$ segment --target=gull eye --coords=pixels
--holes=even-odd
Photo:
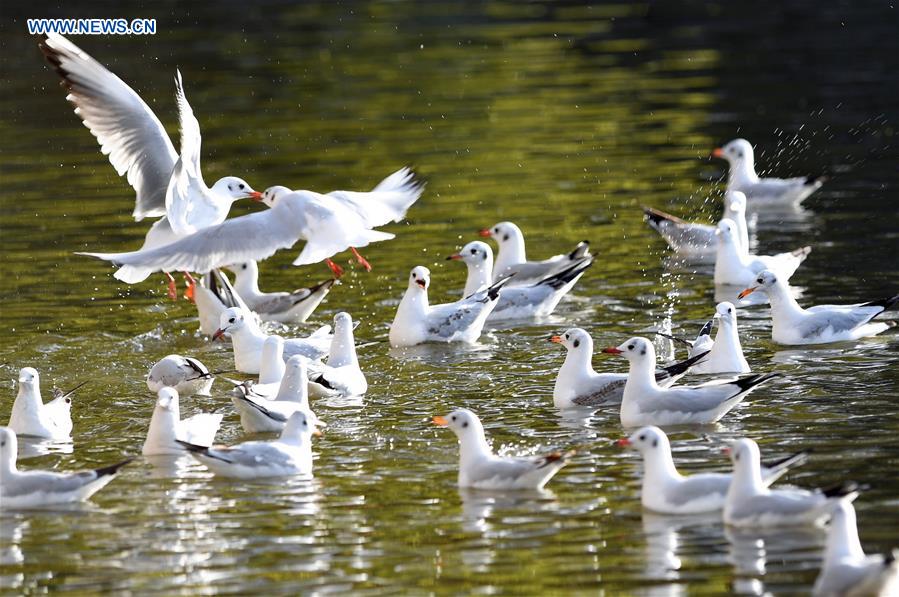
[[[574,348],[579,347],[580,343],[580,341],[579,340],[575,340],[573,343]]]
[[[728,308],[727,312],[730,313],[734,312],[733,311],[733,309],[732,308]]]
[[[65,401],[65,403],[69,404],[71,403],[71,399],[70,398],[66,398]]]
[[[634,348],[634,344],[629,344],[631,345],[628,345],[627,349],[629,350],[633,350]]]
[[[465,422],[463,422],[462,426],[464,427],[462,428],[467,428],[469,424],[467,421]]]
[[[499,233],[499,229],[498,227],[494,229],[494,233],[498,234]]]
[[[641,434],[638,439],[640,440],[638,441],[645,441],[646,437],[646,435],[645,434]]]
[[[240,184],[239,187],[242,191],[245,187],[245,185],[244,184]]]
[[[566,339],[569,339],[569,334],[566,333],[565,336]]]
[[[451,418],[452,421],[456,421],[457,418],[454,414]]]
[[[230,318],[229,321],[229,323],[233,323],[235,322],[235,318]]]

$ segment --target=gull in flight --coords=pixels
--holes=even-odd
[[[814,177],[797,177],[785,179],[777,178],[761,178],[756,174],[753,146],[744,139],[736,139],[713,151],[711,156],[727,160],[729,166],[727,190],[743,192],[751,204],[764,203],[775,205],[797,205],[823,185],[824,178],[820,176]]]
[[[479,230],[479,236],[490,237],[499,245],[493,269],[493,281],[497,282],[500,278],[515,274],[509,287],[534,285],[543,279],[566,269],[576,262],[580,262],[589,257],[589,241],[582,241],[568,254],[556,255],[542,261],[527,261],[524,236],[519,227],[511,222],[500,222],[488,229]]]
[[[230,447],[222,446],[208,447],[177,440],[191,455],[217,475],[242,479],[251,479],[298,475],[311,475],[313,464],[311,446],[311,436],[321,434],[303,411],[296,411],[288,418],[278,439],[274,441],[248,441]]]
[[[757,291],[763,291],[768,297],[771,307],[773,341],[779,344],[790,345],[813,344],[855,340],[864,337],[876,335],[894,326],[894,322],[873,321],[877,316],[899,304],[899,294],[885,299],[850,305],[819,305],[803,309],[791,295],[786,283],[779,274],[767,270],[761,272],[750,287],[740,292],[739,299]]]
[[[617,347],[606,348],[602,352],[624,356],[629,362],[629,372],[623,395],[620,414],[622,426],[633,427],[650,425],[663,426],[690,424],[708,424],[716,422],[744,399],[748,393],[779,374],[752,375],[732,380],[716,380],[697,386],[674,386],[667,388],[660,387],[656,381],[655,374],[656,355],[652,343],[645,338],[634,337]]]
[[[441,416],[433,416],[433,424],[442,427],[448,427],[457,435],[460,445],[460,460],[458,482],[459,488],[469,488],[503,490],[531,490],[540,489],[566,464],[574,451],[564,453],[554,452],[540,456],[522,457],[506,457],[495,455],[486,441],[484,429],[479,419],[472,411],[462,408],[454,411],[445,417]]]
[[[596,373],[592,367],[593,341],[591,337],[584,329],[573,328],[560,335],[551,336],[550,341],[564,346],[568,352],[557,376],[553,391],[554,406],[561,409],[598,406],[605,404],[620,404],[628,375],[623,373]],[[656,371],[655,379],[663,388],[672,384],[705,357],[706,353],[700,353],[687,360]]]
[[[15,431],[7,427],[0,427],[0,494],[0,501],[5,509],[25,509],[87,500],[112,480],[123,466],[131,462],[130,458],[116,464],[91,470],[67,473],[34,470],[24,471],[17,470],[17,436]]]
[[[509,287],[508,285],[501,290],[498,303],[488,317],[488,321],[546,316],[552,313],[562,298],[570,291],[594,260],[591,255],[587,255],[583,260],[572,262],[568,267],[531,285]],[[492,284],[491,273],[493,269],[493,252],[489,245],[480,241],[468,242],[457,254],[450,255],[446,260],[459,260],[466,264],[468,273],[463,295],[467,297]]]
[[[201,139],[200,126],[185,95],[180,72],[176,71],[176,94],[181,132],[181,155],[177,154],[169,137],[156,115],[130,86],[62,35],[51,33],[43,37],[38,45],[61,79],[62,86],[68,91],[67,100],[76,106],[75,112],[94,136],[120,176],[125,175],[137,194],[133,216],[139,221],[146,217],[162,216],[147,233],[142,250],[162,246],[209,226],[219,224],[226,219],[232,203],[240,199],[261,197],[243,179],[231,176],[221,178],[210,188],[204,183],[200,167]],[[169,280],[169,295],[176,299],[174,281],[166,269]],[[189,283],[188,298],[193,297],[194,279],[184,270]],[[127,281],[118,271],[114,277]]]
[[[616,445],[635,449],[641,453],[644,465],[641,495],[641,502],[644,508],[663,514],[693,514],[721,510],[724,506],[725,497],[732,480],[731,473],[707,472],[686,476],[678,472],[674,464],[669,439],[662,430],[654,426],[647,426],[636,431],[629,438],[617,440]],[[762,467],[761,472],[764,485],[769,486],[793,467],[805,463],[809,451],[802,451]]]

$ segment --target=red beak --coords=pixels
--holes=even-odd
[[[416,284],[418,284],[422,289],[426,289],[426,285],[424,280],[416,280]]]
[[[622,352],[621,350],[615,347],[607,347],[602,350],[603,353],[612,354],[621,354]]]
[[[724,157],[724,153],[723,149],[719,147],[720,148],[716,148],[711,152],[712,157],[718,158],[722,158]]]
[[[460,260],[462,259],[462,255],[458,254],[453,254],[455,255],[451,255],[446,258],[448,260]]]
[[[558,335],[554,335],[549,338],[549,342],[556,343],[562,343],[562,337]]]
[[[482,229],[478,231],[479,236],[484,237],[490,237],[491,233],[489,229]]]
[[[721,449],[724,454],[729,456],[731,453],[731,448],[729,447],[725,447]]]
[[[248,197],[254,201],[262,201],[263,195],[261,192],[254,191],[249,193],[248,192]]]
[[[616,441],[615,445],[619,447],[626,447],[631,445],[631,441],[627,438],[623,438]]]
[[[223,336],[225,332],[223,329],[217,329],[212,336],[212,341],[214,341],[218,340],[223,337]]]

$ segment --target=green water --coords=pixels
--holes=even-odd
[[[547,336],[576,325],[588,329],[601,347],[660,326],[691,334],[712,314],[715,290],[708,275],[665,265],[665,244],[642,223],[640,205],[652,205],[691,218],[714,218],[723,166],[706,158],[713,147],[739,134],[759,145],[761,166],[780,174],[828,173],[832,179],[799,212],[759,216],[759,247],[765,253],[811,244],[815,250],[793,279],[805,302],[859,302],[897,292],[897,71],[896,10],[885,5],[841,9],[802,2],[757,11],[725,3],[639,4],[365,2],[319,6],[274,3],[191,8],[172,1],[108,14],[80,6],[40,16],[140,16],[157,18],[159,33],[149,37],[81,37],[74,40],[137,89],[173,135],[177,134],[172,75],[178,66],[202,128],[204,179],[239,174],[258,189],[277,184],[320,190],[368,188],[404,163],[414,164],[430,182],[405,223],[386,227],[398,237],[367,249],[374,272],[351,271],[299,334],[345,310],[361,321],[359,338],[384,341],[410,267],[426,264],[432,271],[431,300],[452,300],[463,288],[464,270],[443,258],[497,220],[513,220],[523,227],[533,259],[561,252],[589,238],[598,261],[550,319],[491,327],[477,346],[428,346],[398,352],[382,341],[360,352],[371,390],[361,401],[317,401],[312,407],[330,426],[316,444],[315,480],[239,483],[217,479],[189,459],[167,469],[139,459],[88,503],[68,510],[0,515],[0,579],[4,591],[211,593],[522,593],[691,594],[807,592],[817,572],[824,533],[818,529],[747,535],[726,529],[717,518],[667,518],[643,514],[638,500],[640,462],[611,444],[624,433],[613,408],[574,418],[552,408],[552,383],[564,356]],[[7,421],[19,367],[38,367],[46,390],[91,380],[74,402],[74,446],[22,446],[22,467],[69,469],[104,464],[139,452],[154,404],[143,380],[151,364],[169,352],[196,356],[213,369],[231,369],[230,347],[200,337],[191,304],[169,302],[159,277],[130,288],[117,282],[103,263],[72,255],[77,251],[137,248],[148,225],[130,220],[134,192],[115,173],[71,110],[23,25],[31,7],[4,6],[0,131],[3,135],[0,314],[0,421]],[[754,370],[784,373],[715,426],[673,433],[677,462],[687,471],[727,467],[719,447],[731,437],[752,436],[771,457],[814,446],[814,458],[788,481],[811,488],[850,477],[873,485],[857,502],[862,543],[871,552],[894,546],[899,526],[899,407],[899,355],[896,332],[856,343],[786,350],[771,343],[765,308],[740,311],[744,350]],[[457,405],[479,412],[496,449],[509,454],[577,446],[580,452],[541,494],[460,494],[455,485],[457,450],[453,435],[428,423]],[[291,268],[297,249],[280,253],[262,265],[263,289],[296,288],[327,277],[326,267]],[[215,410],[226,414],[220,441],[242,440],[238,418],[218,382],[211,398],[183,400],[183,411]],[[596,368],[621,370],[622,362],[597,355]]]

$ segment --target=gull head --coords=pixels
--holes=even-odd
[[[261,200],[262,194],[253,190],[251,186],[245,181],[237,177],[229,176],[220,179],[213,185],[212,190],[216,194],[229,197],[233,200],[248,199]]]
[[[743,290],[738,296],[738,298],[742,299],[755,291],[760,290],[767,293],[778,284],[778,278],[776,274],[769,270],[764,270],[757,275],[754,285]]]
[[[717,318],[722,325],[731,325],[736,323],[736,309],[732,303],[725,301],[724,302],[718,303],[716,307],[716,311],[714,317]]]
[[[480,230],[479,233],[482,237],[492,237],[501,247],[505,242],[514,241],[522,237],[522,233],[518,226],[511,222],[499,222],[489,229]]]
[[[747,200],[745,194],[739,191],[726,191],[724,198],[727,209],[731,212],[737,214],[746,212]]]
[[[172,413],[178,413],[179,409],[179,394],[174,388],[168,387],[163,387],[158,391],[156,406]]]
[[[31,367],[25,367],[20,370],[18,381],[22,385],[30,387],[36,387],[39,382],[39,374],[37,370]]]
[[[636,431],[628,438],[620,439],[616,441],[616,445],[623,447],[630,447],[646,455],[662,449],[666,449],[669,445],[668,439],[665,433],[657,427],[653,426],[646,426]]]
[[[307,372],[306,358],[301,355],[294,355],[287,360],[285,368],[285,378],[288,374],[297,375],[305,379]]]
[[[724,219],[720,220],[716,228],[715,233],[719,243],[725,242],[729,243],[734,241],[736,230],[736,225],[734,221],[725,217]]]
[[[754,467],[758,468],[760,465],[760,452],[758,446],[755,441],[747,438],[742,438],[731,443],[729,447],[725,448],[725,452],[730,456],[735,471],[743,470],[746,467]]]
[[[278,185],[267,188],[261,195],[261,197],[257,200],[262,202],[270,208],[274,207],[279,200],[293,191],[287,187]]]
[[[0,427],[0,460],[3,464],[14,463],[17,457],[17,437],[14,431],[7,427]]]
[[[731,166],[742,163],[754,164],[754,155],[752,146],[746,139],[738,138],[729,142],[722,147],[714,149],[711,156],[727,160]]]
[[[411,270],[409,285],[409,289],[417,289],[423,291],[427,291],[430,283],[430,272],[428,268],[423,266],[417,266]]]
[[[233,307],[223,311],[220,317],[219,329],[213,335],[212,339],[217,340],[225,334],[232,334],[245,326],[245,314],[243,309],[239,307]]]
[[[479,419],[473,412],[467,409],[462,408],[456,410],[445,416],[435,416],[432,420],[435,425],[452,429],[457,436],[461,441],[468,437],[477,437],[483,434],[483,428]]]
[[[237,277],[241,277],[249,275],[256,276],[258,279],[258,266],[256,262],[252,260],[249,261],[223,266],[228,270],[235,274]]]
[[[345,332],[352,332],[353,328],[353,321],[351,315],[346,312],[340,312],[334,316],[334,325],[335,335]]]
[[[593,344],[591,336],[584,330],[580,328],[572,328],[560,335],[555,335],[550,337],[550,342],[561,344],[570,352],[579,351],[586,351],[588,354],[592,352]]]
[[[629,361],[634,362],[650,361],[654,363],[656,358],[654,346],[649,340],[643,337],[634,337],[617,347],[611,347],[603,349],[604,353],[621,355]]]
[[[316,426],[316,422],[311,415],[311,413],[307,413],[302,410],[297,410],[288,418],[281,436],[282,440],[290,438],[294,438],[308,441],[312,435],[318,436],[322,435]]]
[[[468,265],[478,265],[490,261],[492,262],[493,252],[489,245],[481,241],[473,241],[468,243],[461,249],[459,253],[447,257],[447,260],[460,260],[464,262]]]

